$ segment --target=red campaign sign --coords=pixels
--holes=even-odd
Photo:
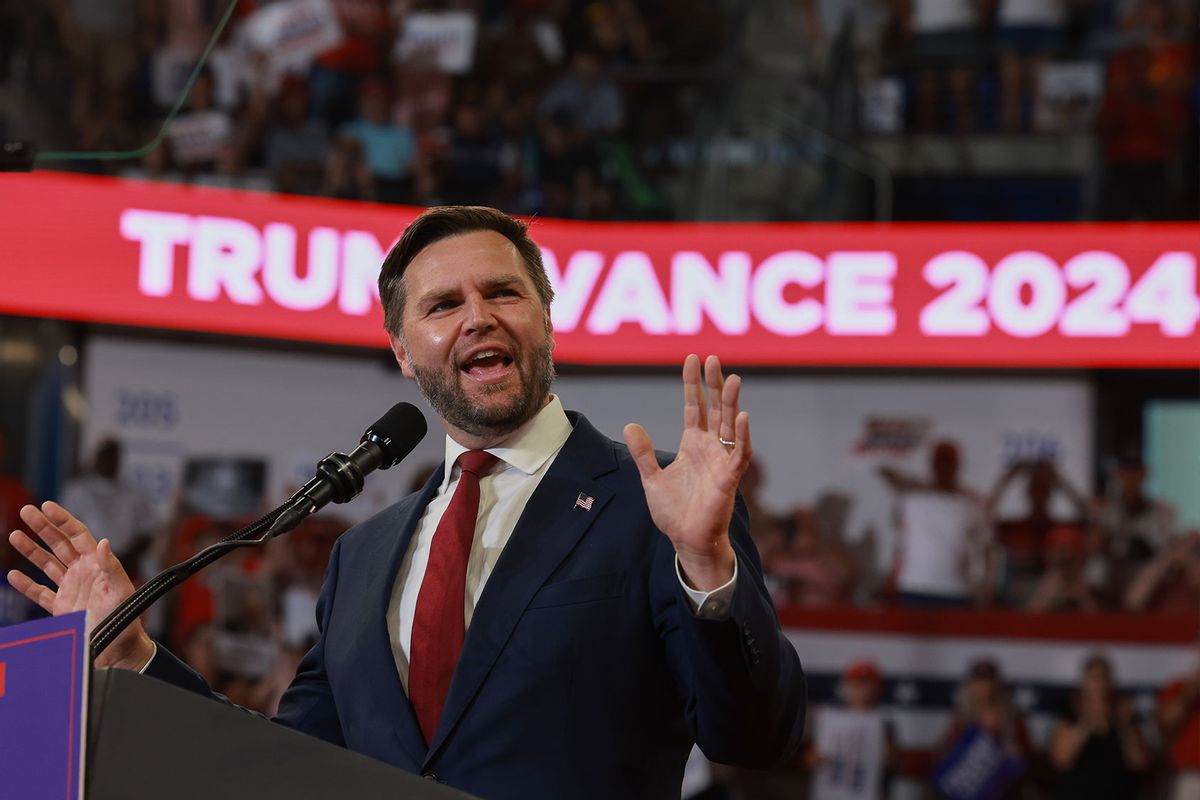
[[[869,366],[1200,367],[1197,284],[1200,224],[1125,225],[1059,224],[805,224],[591,223],[538,219],[531,228],[558,294],[553,309],[558,362],[629,365],[676,364],[689,352],[718,353],[730,364],[773,366],[822,365]],[[375,282],[385,251],[420,209],[47,173],[0,176],[0,193],[6,198],[0,264],[0,313],[375,347],[386,345]]]

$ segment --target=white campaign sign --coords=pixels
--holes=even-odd
[[[242,43],[249,48],[267,55],[276,74],[292,69],[303,70],[321,53],[339,44],[344,36],[332,0],[283,0],[266,6],[257,11],[243,23],[240,32]]]
[[[395,46],[395,56],[402,62],[411,60],[428,61],[442,71],[451,74],[464,74],[469,72],[473,66],[478,22],[475,14],[467,11],[446,11],[442,12],[415,12],[405,16],[400,34]]]
[[[822,708],[817,711],[815,722],[815,746],[823,760],[814,777],[812,795],[815,800],[875,800],[881,796],[884,752],[884,721],[879,711],[858,711],[829,708]]]

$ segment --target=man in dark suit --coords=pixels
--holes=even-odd
[[[343,535],[334,550],[317,609],[321,634],[280,703],[280,723],[486,797],[678,797],[684,763],[694,740],[710,759],[756,767],[789,759],[800,747],[805,701],[802,669],[775,616],[736,488],[752,454],[748,416],[739,410],[739,378],[723,379],[716,357],[705,362],[706,406],[698,357],[684,361],[684,430],[677,456],[657,455],[644,428],[627,425],[624,446],[605,438],[580,415],[565,411],[550,389],[553,378],[550,284],[524,224],[488,208],[452,207],[429,210],[410,226],[384,263],[379,283],[391,345],[404,374],[416,381],[446,429],[446,461],[422,490]],[[59,586],[55,593],[16,571],[8,577],[15,587],[53,613],[88,607],[100,619],[132,590],[111,549],[59,506],[23,508],[22,519],[54,552],[50,555],[17,531],[11,542]],[[99,664],[137,669],[209,695],[204,681],[134,624],[98,659]]]

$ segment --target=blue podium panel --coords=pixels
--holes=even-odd
[[[0,628],[0,798],[21,798],[25,800],[78,800],[82,797],[84,713],[88,673],[87,662],[88,647],[84,611]]]

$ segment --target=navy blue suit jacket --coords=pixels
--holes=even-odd
[[[760,562],[748,533],[746,511],[739,498],[730,532],[740,570],[727,620],[696,618],[676,577],[673,546],[651,521],[637,469],[625,446],[603,436],[582,416],[571,413],[574,430],[535,491],[486,584],[471,621],[436,735],[427,748],[398,675],[385,619],[394,581],[417,523],[442,478],[439,470],[424,488],[342,535],[334,549],[318,604],[319,639],[281,700],[277,722],[486,798],[679,798],[682,770],[693,740],[714,761],[761,767],[791,757],[799,750],[805,710],[804,678],[796,652],[783,635],[762,579]],[[202,679],[162,649],[146,673],[210,695]],[[590,511],[575,506],[580,492],[595,499]]]

